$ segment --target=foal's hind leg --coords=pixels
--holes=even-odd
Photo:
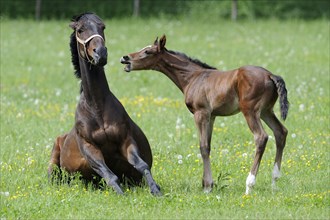
[[[160,188],[156,183],[152,176],[150,168],[146,162],[139,156],[139,152],[135,142],[134,140],[130,140],[127,144],[126,151],[123,152],[123,154],[127,159],[130,164],[139,172],[143,175],[144,175],[149,186],[152,194],[158,196],[162,195]]]
[[[265,123],[270,127],[274,134],[276,143],[276,155],[274,164],[274,168],[272,174],[272,184],[274,188],[276,180],[280,177],[280,171],[283,152],[284,146],[285,148],[286,139],[288,131],[287,130],[281,123],[275,115],[273,111],[274,110],[270,110],[266,112],[263,112],[261,116]]]
[[[268,136],[263,127],[260,118],[259,114],[257,114],[253,112],[243,112],[250,129],[254,135],[255,144],[256,148],[254,162],[249,174],[246,180],[246,195],[247,193],[248,195],[252,188],[255,184],[256,178],[261,160],[265,149],[268,138]]]

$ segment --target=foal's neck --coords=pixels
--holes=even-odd
[[[82,87],[82,91],[86,99],[86,101],[90,107],[94,107],[98,109],[102,109],[105,103],[105,97],[111,93],[108,85],[103,66],[96,66],[91,64],[86,61],[80,59],[81,81]]]
[[[172,54],[166,51],[162,54],[162,57],[158,63],[157,63],[153,69],[159,71],[163,73],[172,80],[181,91],[184,92],[185,87],[188,85],[195,72],[200,69],[202,69],[201,67],[193,63],[186,58],[181,56]]]

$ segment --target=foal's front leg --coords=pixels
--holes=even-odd
[[[150,168],[148,165],[139,155],[138,149],[135,141],[131,139],[127,144],[125,153],[124,151],[123,153],[124,155],[127,159],[130,164],[139,172],[144,176],[145,176],[147,182],[150,188],[150,190],[153,195],[160,196],[162,195],[160,188],[156,183],[152,176]]]
[[[205,194],[211,192],[213,185],[213,181],[212,176],[210,159],[211,141],[212,133],[214,121],[215,118],[211,116],[208,112],[204,111],[198,111],[194,113],[194,116],[195,122],[199,132],[200,144],[200,151],[202,156],[203,162],[203,178],[202,182]]]

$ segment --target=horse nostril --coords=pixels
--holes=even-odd
[[[125,60],[129,60],[129,58],[126,54],[126,56],[123,56],[124,61]]]
[[[96,48],[92,50],[97,54],[102,57],[106,57],[107,55],[107,48],[105,47],[98,47],[100,48]]]

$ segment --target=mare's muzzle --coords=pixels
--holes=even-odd
[[[103,66],[107,64],[107,48],[102,46],[99,47],[95,49],[94,48],[93,58],[94,64],[99,66]]]
[[[104,66],[107,62],[107,49],[103,44],[93,49],[93,55],[90,57],[88,53],[87,47],[94,38],[100,38],[103,42],[103,43],[105,42],[104,38],[100,35],[99,34],[95,34],[89,37],[85,40],[80,39],[76,33],[77,44],[79,43],[83,45],[84,49],[85,56],[88,62],[92,63],[93,65]],[[80,53],[79,54],[81,57]]]

